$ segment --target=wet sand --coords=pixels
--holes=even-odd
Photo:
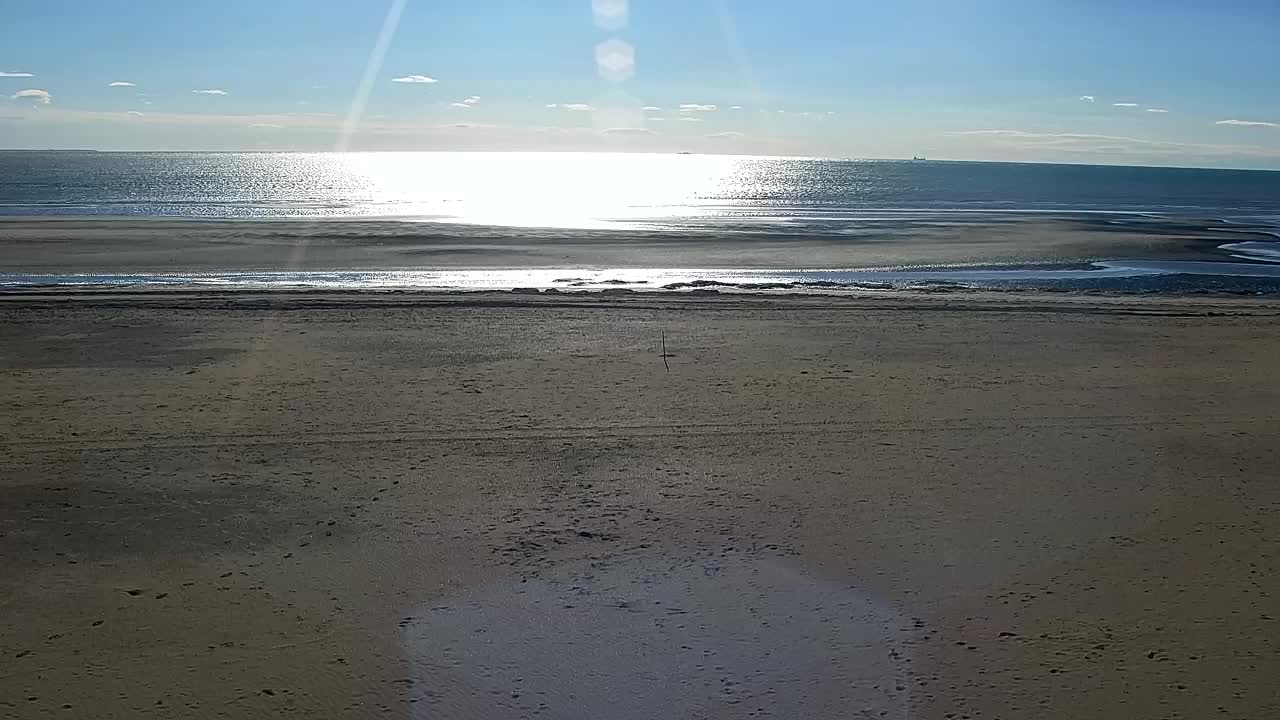
[[[96,294],[0,298],[0,653],[0,714],[9,717],[605,717],[775,717],[1001,718],[1270,717],[1280,715],[1273,679],[1280,674],[1280,449],[1276,444],[1280,307],[1267,300],[979,296],[838,299],[644,295]]]
[[[387,220],[205,220],[166,218],[64,217],[0,218],[0,271],[12,273],[93,273],[415,269],[502,268],[858,268],[963,264],[1070,264],[1106,259],[1230,260],[1229,253],[1217,249],[1223,243],[1274,240],[1273,235],[1245,226],[1226,227],[1214,221],[1178,220],[1129,215],[957,213],[832,223],[826,231],[812,225],[719,220],[700,226],[692,220],[668,231],[501,227]]]

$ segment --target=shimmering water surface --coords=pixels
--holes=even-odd
[[[996,163],[862,161],[686,155],[491,153],[0,153],[0,212],[8,214],[164,215],[200,217],[317,217],[382,215],[451,218],[476,223],[573,227],[611,221],[777,214],[806,210],[833,213],[848,222],[847,211],[886,208],[1004,210],[1158,212],[1251,219],[1280,219],[1280,172]]]

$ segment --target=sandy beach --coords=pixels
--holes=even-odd
[[[0,653],[0,714],[6,717],[647,718],[1263,718],[1280,716],[1280,500],[1276,358],[1280,351],[1280,306],[1273,300],[898,295],[882,298],[673,296],[669,295],[57,293],[0,297]]]

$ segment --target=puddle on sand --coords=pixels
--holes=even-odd
[[[599,568],[584,564],[565,566],[513,586],[489,588],[444,598],[408,611],[400,627],[411,675],[412,718],[493,719],[542,717],[569,720],[627,720],[659,717],[908,718],[909,707],[908,619],[860,592],[807,577],[781,559],[749,554],[727,557],[630,559]]]

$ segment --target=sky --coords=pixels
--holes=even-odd
[[[789,0],[223,0],[203,3],[166,0],[44,0],[0,5],[0,147],[123,150],[607,150],[890,158],[899,157],[1280,169],[1279,3],[1274,0],[1061,0]]]

